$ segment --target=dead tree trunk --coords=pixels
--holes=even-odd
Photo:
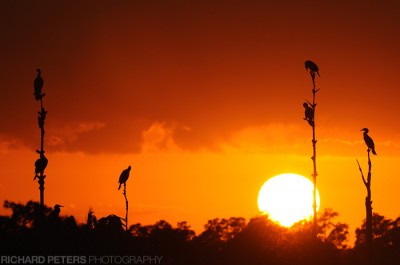
[[[320,89],[316,89],[315,82],[315,75],[318,70],[317,66],[315,65],[316,69],[310,69],[310,74],[312,79],[313,85],[312,91],[313,97],[312,103],[308,102],[308,101],[302,105],[305,107],[305,119],[312,128],[312,141],[313,153],[311,158],[313,162],[313,171],[312,175],[314,188],[313,189],[313,206],[312,204],[313,210],[313,238],[317,238],[317,199],[317,175],[318,177],[317,168],[317,157],[316,144],[317,142],[316,137],[315,122],[316,100],[316,94]]]
[[[125,225],[125,230],[128,231],[128,201],[126,193],[126,181],[124,184],[124,189],[123,194],[125,199],[126,207]]]
[[[41,146],[40,151],[37,150],[36,152],[44,156],[45,151],[44,150],[44,136],[45,132],[44,127],[45,119],[47,112],[43,107],[43,95],[40,99],[41,107],[41,111],[39,112],[39,116],[38,118],[39,122],[39,126],[41,130]],[[45,182],[44,180],[46,176],[44,174],[44,169],[39,173],[38,180],[39,187],[40,193],[40,204],[43,209],[44,206],[44,186]]]
[[[44,173],[45,168],[47,167],[48,161],[44,154],[45,154],[44,147],[44,139],[45,131],[44,127],[47,114],[47,112],[43,106],[43,98],[46,94],[42,92],[42,89],[44,82],[42,78],[40,69],[37,69],[38,75],[34,81],[34,92],[35,100],[40,102],[40,110],[38,113],[38,125],[40,129],[41,136],[40,145],[40,150],[35,150],[39,155],[39,159],[36,160],[35,165],[35,176],[33,180],[38,179],[39,188],[40,192],[40,204],[42,209],[44,209],[44,185],[45,181],[44,180],[46,176]]]
[[[370,157],[370,149],[367,150],[368,158],[368,172],[367,179],[365,178],[361,167],[358,161],[357,159],[357,161],[362,178],[362,180],[365,186],[367,191],[367,195],[365,199],[366,217],[366,239],[368,259],[369,264],[373,264],[373,244],[372,223],[372,204],[371,183],[371,179],[372,175],[371,173],[372,165]]]
[[[317,187],[317,175],[318,175],[317,171],[316,154],[317,154],[316,149],[316,144],[317,142],[315,132],[315,109],[316,105],[315,100],[315,95],[317,91],[315,88],[314,75],[313,78],[313,91],[312,89],[313,94],[313,98],[312,107],[314,115],[314,118],[312,126],[312,133],[313,139],[312,137],[313,154],[312,158],[313,164],[313,175],[312,173],[313,179],[314,188],[313,191],[313,234],[316,239],[317,235],[317,201],[316,197]]]

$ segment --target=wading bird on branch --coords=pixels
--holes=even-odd
[[[365,142],[368,148],[368,152],[370,149],[374,155],[378,155],[377,154],[375,150],[375,147],[373,139],[368,135],[369,130],[368,128],[364,128],[359,131],[364,131],[363,135],[364,139]]]
[[[59,217],[60,211],[61,211],[60,207],[64,207],[62,205],[56,204],[53,209],[50,213],[48,217],[49,222],[50,221],[54,221],[58,219]]]
[[[130,165],[127,169],[123,170],[119,178],[119,185],[118,190],[120,190],[122,184],[125,184],[129,177],[130,172],[131,168],[131,167]]]

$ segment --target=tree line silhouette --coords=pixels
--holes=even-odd
[[[179,222],[175,227],[163,219],[152,225],[133,224],[126,231],[121,217],[112,214],[98,219],[91,208],[88,212],[86,223],[77,223],[73,216],[52,215],[53,211],[48,207],[41,208],[40,203],[31,201],[24,204],[5,201],[4,208],[11,210],[11,216],[0,216],[1,255],[141,255],[157,255],[163,257],[162,264],[267,264],[275,265],[292,264],[344,264],[367,264],[365,222],[356,231],[355,247],[348,247],[348,225],[334,220],[338,213],[328,209],[318,216],[316,241],[313,235],[313,221],[303,221],[296,224],[291,228],[283,228],[264,215],[252,218],[247,222],[243,217],[219,218],[209,220],[201,233],[197,234],[192,230],[187,222]],[[395,220],[374,213],[372,222],[373,228],[374,255],[379,264],[400,264],[400,217]]]

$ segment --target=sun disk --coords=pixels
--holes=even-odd
[[[313,215],[313,191],[314,187],[312,182],[308,178],[292,173],[286,173],[271,178],[264,183],[260,190],[258,198],[258,206],[260,211],[266,214],[268,214],[271,219],[277,222],[282,226],[289,227],[298,221],[310,219]],[[317,210],[319,209],[320,199],[318,189],[317,190]]]

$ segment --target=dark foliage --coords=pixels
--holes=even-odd
[[[151,225],[144,226],[140,224],[131,225],[129,231],[125,231],[123,222],[120,217],[113,215],[97,219],[93,210],[89,210],[86,224],[77,224],[73,216],[62,217],[50,222],[48,218],[51,209],[46,207],[41,215],[39,203],[29,201],[26,205],[6,201],[4,206],[12,211],[11,216],[0,216],[1,255],[72,255],[95,256],[112,255],[126,256],[153,255],[162,256],[161,264],[191,264],[196,265],[211,264],[254,264],[287,265],[291,264],[302,265],[319,264],[330,265],[365,264],[366,259],[365,246],[365,222],[357,231],[357,240],[354,248],[347,248],[348,225],[341,223],[336,223],[332,220],[339,214],[330,210],[325,210],[318,219],[318,240],[312,235],[313,224],[309,222],[301,222],[289,229],[280,226],[263,216],[253,218],[247,222],[244,218],[236,217],[209,220],[201,234],[197,235],[186,222],[181,222],[175,227],[163,220]],[[393,220],[374,214],[374,236],[375,256],[380,264],[400,264],[400,218]]]

